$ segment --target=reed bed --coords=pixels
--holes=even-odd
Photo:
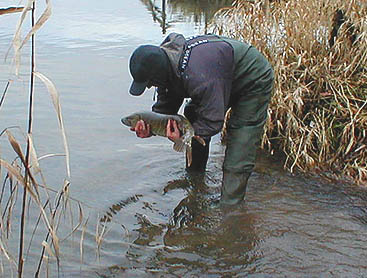
[[[284,167],[291,171],[298,170],[315,173],[338,179],[347,179],[359,184],[367,185],[367,141],[366,137],[367,121],[367,5],[365,1],[316,0],[260,1],[238,1],[233,2],[232,7],[220,10],[216,15],[212,27],[213,32],[246,41],[259,49],[272,63],[275,73],[275,85],[272,99],[268,112],[268,118],[261,146],[271,152],[281,150],[285,155]]]
[[[8,154],[12,151],[15,157],[13,161],[8,161],[0,154],[1,193],[0,198],[0,277],[23,277],[26,270],[29,276],[32,270],[34,277],[39,277],[44,270],[48,278],[49,267],[51,263],[59,268],[60,264],[60,244],[62,240],[58,232],[60,225],[65,225],[65,221],[70,220],[71,232],[82,229],[83,211],[79,202],[74,200],[79,214],[76,222],[72,213],[73,209],[70,200],[69,192],[70,182],[69,152],[58,93],[54,84],[45,74],[36,71],[35,55],[36,41],[35,34],[47,21],[51,15],[51,0],[46,0],[45,8],[36,19],[36,0],[27,0],[24,7],[8,8],[1,9],[2,14],[20,12],[19,19],[11,46],[5,56],[14,66],[14,73],[9,73],[9,79],[2,94],[0,102],[0,112],[7,94],[12,88],[12,84],[18,81],[21,62],[21,51],[26,44],[30,44],[29,67],[29,90],[27,124],[27,130],[23,131],[18,127],[2,127],[0,138],[8,141],[10,147]],[[48,154],[41,157],[38,156],[33,142],[34,108],[35,98],[35,78],[41,80],[50,95],[56,114],[65,151],[63,155],[66,159],[66,176],[58,191],[47,186],[39,161],[60,154]],[[40,250],[38,265],[29,265],[25,268],[26,262],[38,259],[28,257],[30,253],[34,254],[36,250]],[[29,215],[39,215],[35,223],[29,223]],[[44,238],[42,242],[32,242],[36,234]],[[31,21],[30,28],[24,27],[26,19]],[[18,248],[14,250],[14,241],[18,241]],[[9,264],[3,261],[4,256]],[[10,247],[8,241],[13,242]],[[23,38],[22,33],[26,34]]]

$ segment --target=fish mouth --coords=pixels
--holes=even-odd
[[[124,117],[125,118],[121,118],[121,122],[125,125],[128,126],[132,126],[130,124],[130,120],[129,122],[128,118]]]

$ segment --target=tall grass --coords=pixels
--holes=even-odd
[[[213,24],[213,32],[236,38],[250,43],[263,52],[275,68],[275,87],[268,115],[262,146],[270,151],[281,150],[287,155],[284,166],[292,171],[296,169],[307,172],[316,172],[338,178],[346,178],[361,184],[367,184],[367,68],[367,3],[362,0],[342,1],[338,0],[239,1],[234,2],[232,7],[218,11]]]
[[[11,90],[11,85],[18,80],[21,62],[20,58],[24,45],[30,44],[28,116],[27,117],[27,132],[21,131],[24,135],[22,140],[16,139],[13,133],[14,127],[7,127],[0,133],[0,137],[6,136],[16,158],[10,162],[0,157],[0,169],[4,170],[0,200],[0,254],[4,255],[16,271],[18,277],[23,277],[26,259],[32,244],[33,235],[37,233],[45,234],[45,239],[42,243],[39,263],[34,273],[34,277],[39,277],[43,262],[48,262],[50,258],[54,258],[59,266],[60,254],[60,242],[57,232],[62,217],[66,215],[65,211],[69,204],[69,181],[70,177],[69,154],[58,93],[52,81],[42,73],[36,71],[36,61],[35,57],[36,39],[35,34],[51,16],[51,0],[46,0],[46,6],[40,17],[36,20],[36,5],[38,1],[28,0],[24,8],[3,9],[3,13],[8,12],[21,12],[12,43],[13,53],[14,72],[15,78],[8,81],[1,98],[0,110],[4,102],[7,92]],[[38,158],[33,142],[33,136],[35,92],[35,78],[42,81],[50,94],[55,110],[64,144],[67,170],[67,175],[58,192],[47,187],[39,162],[40,159],[54,156],[54,153]],[[13,254],[6,242],[15,236],[11,226],[16,226],[19,234],[17,254]],[[27,225],[27,215],[34,215],[28,211],[32,209],[39,214],[38,222]],[[23,26],[26,19],[30,19],[31,23],[30,29],[26,30],[26,35],[22,38],[22,31],[27,28]],[[34,227],[32,238],[27,238],[26,227]],[[72,231],[81,226],[82,216],[81,206],[79,221]],[[42,220],[44,228],[39,226]],[[23,194],[21,198],[17,198],[19,194]],[[25,247],[28,242],[27,252]],[[0,272],[0,276],[6,274]],[[10,56],[8,51],[6,57]]]

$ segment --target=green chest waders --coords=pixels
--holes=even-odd
[[[270,100],[273,82],[273,73],[271,69],[268,74],[261,80],[255,83],[253,89],[242,95],[240,94],[232,103],[232,112],[227,125],[227,142],[223,167],[223,176],[221,194],[221,204],[235,204],[241,202],[244,198],[248,180],[255,165],[256,155],[256,151],[260,144],[263,132],[263,128],[266,121],[268,104]]]
[[[234,60],[236,67],[231,95],[230,106],[233,110],[227,126],[227,143],[223,168],[223,174],[220,204],[237,204],[243,200],[246,192],[247,183],[255,164],[257,147],[259,147],[267,114],[267,110],[273,86],[273,81],[274,77],[272,68],[263,55],[254,48],[240,42],[229,39],[223,39],[233,46],[234,54]],[[192,145],[193,149],[192,153],[193,159],[192,166],[187,170],[204,171],[206,166],[209,152],[209,138],[205,147],[193,140]],[[185,115],[191,122],[195,122],[195,104],[189,103],[185,108]]]

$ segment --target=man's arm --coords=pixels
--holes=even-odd
[[[152,106],[152,111],[162,114],[166,114],[170,115],[177,114],[179,109],[183,102],[183,98],[174,94],[174,92],[171,92],[164,88],[158,88],[157,91],[157,99],[156,103]]]
[[[177,113],[183,101],[183,98],[175,96],[174,94],[170,94],[165,88],[157,88],[157,101],[153,106],[151,110],[157,113],[172,115]],[[142,120],[137,122],[136,126],[130,129],[131,131],[135,131],[137,136],[141,138],[147,138],[153,136],[150,130],[150,126]],[[167,128],[167,137],[171,140],[175,139],[179,133],[177,126],[175,121],[171,122],[169,121]]]
[[[172,114],[177,114],[180,107],[182,105],[183,99],[182,97],[176,96],[175,97],[174,92],[170,92],[164,88],[157,88],[157,99],[156,103],[152,106],[152,111],[163,114],[174,115]],[[173,120],[169,120],[166,129],[166,135],[170,141],[174,141],[180,138],[180,132],[177,126],[177,122]]]
[[[193,91],[194,100],[197,105],[196,112],[196,119],[192,124],[195,130],[195,134],[200,136],[204,138],[209,138],[214,135],[221,131],[224,121],[225,114],[228,107],[229,100],[231,87],[231,83],[230,80],[218,79],[212,79],[196,87]]]

